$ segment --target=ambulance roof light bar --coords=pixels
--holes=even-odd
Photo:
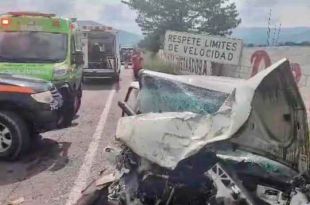
[[[49,18],[57,16],[54,14],[49,14],[37,12],[9,12],[6,14],[18,17],[19,16],[34,16],[41,17],[39,16],[44,17],[49,17]]]
[[[90,31],[114,31],[113,28],[114,27],[100,26],[83,26],[82,29]]]
[[[4,25],[9,25],[10,21],[9,23],[9,19],[1,19],[1,24]]]

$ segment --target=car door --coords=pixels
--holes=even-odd
[[[138,103],[139,87],[139,83],[137,82],[132,82],[129,88],[128,88],[126,96],[123,102],[119,102],[119,106],[121,107],[122,111],[122,116],[128,116],[129,114],[130,112],[131,116],[133,114],[139,114]],[[129,113],[128,112],[129,110]]]
[[[71,51],[71,58],[70,73],[71,71],[70,77],[73,83],[75,88],[78,89],[79,89],[81,83],[82,77],[81,79],[82,73],[82,69],[83,65],[79,65],[75,62],[74,57],[75,54],[81,50],[77,49],[80,47],[78,43],[78,38],[74,35],[72,35],[71,38],[71,43],[70,47]]]

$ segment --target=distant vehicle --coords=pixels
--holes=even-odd
[[[111,27],[101,26],[91,26],[83,26],[79,27],[79,32],[81,32],[81,37],[82,49],[84,56],[83,79],[96,78],[112,78],[119,81],[120,69],[120,64],[119,49],[118,42],[117,31]]]
[[[121,60],[121,64],[124,65],[127,63],[128,65],[132,65],[131,59],[132,53],[133,55],[134,48],[132,47],[121,47],[120,52]]]
[[[80,107],[82,94],[82,76],[83,54],[76,46],[77,39],[76,30],[76,24],[74,20],[56,17],[54,14],[48,14],[32,12],[11,12],[0,15],[0,72],[30,76],[46,80],[53,82],[64,97],[64,102],[67,112],[65,121],[70,124],[74,116],[78,111]]]
[[[54,85],[50,82],[38,79],[6,74],[0,74],[0,158],[13,160],[17,158],[27,151],[31,143],[34,134],[51,130],[57,128],[63,121],[62,107],[63,103],[63,98]]]

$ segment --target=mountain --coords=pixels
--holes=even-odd
[[[118,31],[119,43],[122,46],[127,46],[129,47],[137,45],[138,42],[143,39],[143,36],[138,34],[133,33],[126,31],[118,29],[115,29]],[[100,27],[101,26],[106,26],[102,24],[94,21],[88,20],[81,20],[77,22],[79,27],[88,26],[96,27],[96,26]]]
[[[233,32],[232,37],[242,39],[244,40],[244,43],[248,44],[263,45],[267,43],[267,28],[263,27],[253,27],[245,28],[239,27],[241,28],[236,28]],[[292,42],[296,43],[300,43],[306,41],[310,42],[310,27],[293,27],[291,28],[282,28],[280,34],[279,38],[278,43]],[[271,44],[273,42],[274,34],[274,29],[271,29],[270,40]],[[276,39],[277,37],[277,32],[276,34]]]
[[[143,38],[143,37],[144,36],[133,33],[122,30],[117,30],[119,31],[118,35],[119,33],[119,37],[120,45],[122,46],[126,46],[124,47],[128,46],[128,47],[137,45]]]

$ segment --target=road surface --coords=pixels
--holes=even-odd
[[[84,86],[82,105],[77,117],[74,122],[72,127],[65,129],[42,134],[33,145],[32,151],[17,162],[0,162],[0,205],[7,205],[8,201],[17,199],[24,198],[23,205],[71,205],[79,196],[80,191],[96,177],[102,171],[109,168],[104,151],[104,148],[113,143],[117,122],[121,115],[121,112],[117,105],[118,100],[124,99],[128,87],[133,79],[131,70],[122,70],[121,79],[119,83],[106,79],[89,82]]]

